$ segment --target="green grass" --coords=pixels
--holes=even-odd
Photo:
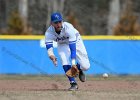
[[[60,80],[64,80],[67,78],[65,76],[59,75],[0,75],[0,80],[56,80],[54,79]]]
[[[67,80],[67,77],[63,75],[0,75],[0,80]],[[106,79],[103,78],[102,75],[94,75],[96,76],[92,75],[88,75],[87,78],[87,80],[91,81],[95,81],[93,80],[98,81],[107,80],[105,81],[110,80],[115,80],[113,81],[118,80],[129,80],[136,81],[134,80],[140,81],[140,76],[129,76],[131,75],[123,76],[124,75],[120,76],[114,76],[108,75],[110,76]]]

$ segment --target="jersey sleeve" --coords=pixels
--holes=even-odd
[[[53,55],[54,57],[53,48],[53,35],[51,33],[47,32],[45,34],[45,42],[48,54],[48,56],[52,56]]]
[[[45,42],[47,50],[52,47],[53,47],[53,35],[50,34],[52,33],[46,32],[45,35]]]

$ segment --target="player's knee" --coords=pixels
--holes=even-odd
[[[87,70],[90,68],[90,63],[86,63],[88,64],[84,64],[80,67],[82,67],[82,70],[86,71]]]

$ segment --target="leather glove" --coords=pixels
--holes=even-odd
[[[67,76],[72,77],[76,77],[79,73],[79,71],[76,65],[72,65],[71,69],[69,69],[66,73]]]

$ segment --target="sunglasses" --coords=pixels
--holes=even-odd
[[[54,22],[54,24],[57,24],[63,22],[61,21],[58,21]]]

